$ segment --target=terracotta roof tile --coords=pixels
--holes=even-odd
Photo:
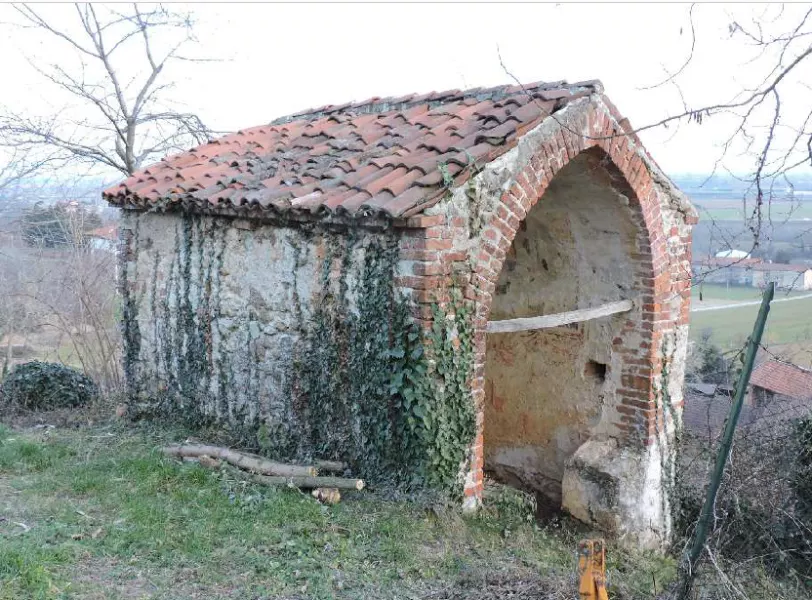
[[[733,399],[723,392],[710,396],[691,390],[685,390],[685,405],[683,413],[683,421],[686,431],[695,436],[717,438],[723,431]],[[745,405],[741,409],[737,430],[740,435],[771,429],[777,425],[807,417],[812,410],[812,400],[793,398],[785,396],[778,396],[760,406]]]
[[[787,362],[772,359],[761,363],[754,370],[751,376],[750,385],[766,389],[778,394],[798,399],[812,399],[812,372]]]
[[[104,239],[111,241],[116,241],[118,238],[118,230],[117,225],[113,224],[105,226],[90,231],[86,234],[88,237],[92,237]]]
[[[359,103],[328,105],[282,118],[268,124],[239,131],[152,165],[103,193],[110,203],[133,209],[184,210],[211,210],[228,214],[238,207],[252,205],[273,212],[302,212],[321,215],[404,217],[416,214],[440,200],[451,175],[454,185],[462,184],[475,170],[468,166],[479,166],[510,150],[524,133],[573,99],[602,91],[599,81],[570,85],[560,82],[407,95],[396,98],[373,98]]]

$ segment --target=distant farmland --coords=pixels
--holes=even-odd
[[[750,201],[745,212],[741,200],[714,200],[710,202],[704,201],[696,201],[696,207],[699,213],[700,219],[719,221],[736,221],[741,222],[746,218],[751,217],[754,206]],[[793,221],[812,221],[812,199],[806,199],[802,202],[775,201],[764,210],[764,216],[774,222]]]
[[[692,312],[691,317],[691,339],[698,340],[704,331],[711,331],[711,340],[725,349],[742,347],[751,331],[759,306],[747,306],[699,312]],[[777,303],[772,306],[764,336],[764,343],[768,345],[812,342],[812,298],[805,298],[794,301]],[[734,288],[740,294],[749,288]],[[757,298],[759,290],[753,290]],[[780,294],[776,298],[782,298],[787,296]],[[710,286],[705,286],[706,293]],[[745,299],[740,296],[736,300]]]

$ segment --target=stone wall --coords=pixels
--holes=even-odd
[[[365,335],[364,326],[377,327],[385,338],[380,342],[388,348],[387,334],[392,326],[392,282],[396,259],[396,237],[391,233],[374,231],[338,232],[321,227],[287,227],[223,218],[169,214],[125,213],[120,229],[123,242],[122,261],[125,336],[127,343],[125,367],[133,411],[171,414],[197,424],[218,423],[228,427],[247,444],[277,456],[331,456],[351,459],[346,450],[353,446],[363,414],[346,406],[359,395],[347,378],[375,380],[373,359],[363,353],[380,351]]]

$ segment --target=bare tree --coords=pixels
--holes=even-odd
[[[20,183],[26,180],[49,162],[49,157],[44,157],[35,159],[22,149],[11,146],[6,149],[6,155],[0,163],[0,199],[7,194],[13,194],[14,190],[18,187]]]
[[[7,111],[0,118],[0,133],[19,150],[52,149],[62,158],[114,169],[128,176],[144,164],[155,161],[168,153],[207,141],[210,131],[196,114],[180,110],[170,102],[168,95],[174,84],[166,79],[166,72],[174,62],[197,60],[181,55],[180,50],[194,40],[191,15],[178,13],[162,6],[143,8],[136,4],[121,8],[117,5],[76,4],[74,22],[48,20],[37,7],[14,4],[19,20],[18,26],[41,35],[56,47],[63,47],[69,53],[43,62],[29,57],[29,63],[56,91],[77,102],[78,112],[62,111],[46,116]],[[66,57],[76,58],[76,64],[69,67]]]
[[[812,63],[812,7],[793,12],[780,5],[774,5],[753,13],[746,19],[728,13],[730,40],[741,42],[748,55],[743,57],[742,74],[746,82],[730,92],[728,98],[722,102],[704,103],[701,99],[692,107],[686,99],[681,83],[693,65],[715,59],[697,52],[697,24],[701,19],[702,6],[692,5],[687,11],[691,46],[677,68],[666,72],[665,77],[642,90],[669,86],[676,90],[681,106],[669,115],[626,132],[636,134],[657,128],[672,128],[694,123],[700,125],[711,119],[723,119],[728,132],[720,141],[719,157],[707,169],[711,175],[722,171],[746,184],[742,200],[745,226],[750,235],[753,251],[768,241],[773,224],[771,205],[773,201],[793,196],[794,185],[791,176],[795,173],[812,167],[812,89],[809,83]],[[751,165],[747,173],[733,173],[725,167],[725,159],[734,155],[748,159]],[[719,236],[724,244],[731,245],[730,233],[714,226],[714,234]],[[499,59],[506,74],[519,84],[518,79],[507,68],[499,54]],[[804,107],[795,114],[787,110],[787,104]],[[742,6],[738,10],[755,10]]]
[[[116,254],[113,248],[85,243],[86,213],[78,211],[57,214],[55,226],[63,230],[59,237],[64,241],[54,247],[6,242],[0,246],[0,288],[2,295],[0,306],[0,365],[0,371],[6,370],[19,358],[37,358],[62,362],[83,369],[105,392],[114,392],[120,387],[120,334],[116,321],[118,302],[115,289],[116,267]]]

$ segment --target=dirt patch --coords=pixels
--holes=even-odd
[[[227,584],[220,585],[208,583],[200,583],[201,574],[197,568],[156,569],[107,558],[89,557],[72,567],[70,572],[71,590],[85,600],[100,600],[161,599],[210,600],[240,597],[241,576],[237,575]]]
[[[106,423],[116,419],[116,404],[113,400],[101,399],[89,406],[78,408],[65,408],[45,411],[39,410],[35,411],[21,409],[17,407],[3,406],[0,399],[0,423],[16,430],[61,428],[72,429],[97,425]]]
[[[152,581],[154,574],[127,565],[111,559],[88,558],[73,566],[70,572],[70,590],[88,600],[105,600],[111,598],[121,599],[152,598],[159,589]]]
[[[536,600],[557,599],[570,596],[578,589],[574,581],[570,582],[566,577],[552,577],[548,575],[543,577],[539,574],[528,571],[516,573],[490,573],[471,575],[460,578],[452,585],[441,590],[427,594],[423,598],[435,600],[463,600],[532,599]]]

